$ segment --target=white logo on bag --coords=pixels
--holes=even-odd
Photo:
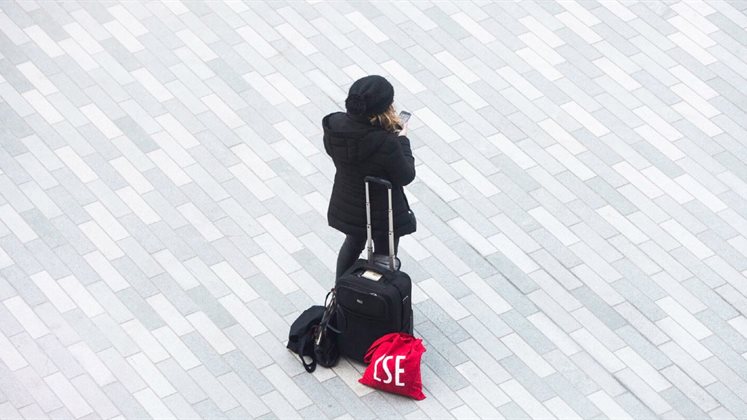
[[[373,378],[377,381],[382,382],[388,384],[392,382],[392,376],[387,364],[387,362],[393,358],[395,358],[395,373],[394,377],[395,381],[395,386],[404,386],[405,384],[400,381],[400,373],[404,373],[404,369],[400,368],[400,361],[406,358],[402,355],[395,356],[387,355],[383,355],[375,361],[374,367]],[[385,378],[383,381],[378,377],[377,373],[379,365],[382,366],[385,374]]]

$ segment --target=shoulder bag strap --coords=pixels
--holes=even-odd
[[[313,360],[308,364],[306,361],[303,354],[298,354],[302,364],[307,372],[310,373],[314,372],[317,364],[312,352],[311,358]],[[309,335],[305,334],[300,340],[300,343],[299,343],[301,351],[302,352],[308,340]]]

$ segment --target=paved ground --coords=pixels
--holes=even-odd
[[[747,2],[642,3],[365,2],[119,3],[0,2],[0,418],[297,417],[670,418],[747,418],[747,79]],[[369,72],[387,76],[395,85],[397,106],[414,112],[411,131],[419,178],[407,188],[419,220],[419,232],[402,240],[400,257],[415,283],[416,333],[427,345],[422,368],[427,399],[417,403],[359,386],[361,366],[348,363],[308,375],[284,348],[289,323],[329,289],[341,235],[326,226],[326,207],[334,169],[321,146],[320,117],[340,108],[350,82]]]

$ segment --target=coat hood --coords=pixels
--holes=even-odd
[[[379,150],[385,142],[386,136],[378,135],[371,135],[375,132],[382,132],[381,128],[370,124],[366,117],[352,116],[342,112],[338,112],[325,116],[322,121],[324,145],[328,154],[336,161],[352,163],[364,161]]]

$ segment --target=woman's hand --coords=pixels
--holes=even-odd
[[[407,134],[407,124],[405,123],[402,127],[398,134],[400,136],[406,136]]]

